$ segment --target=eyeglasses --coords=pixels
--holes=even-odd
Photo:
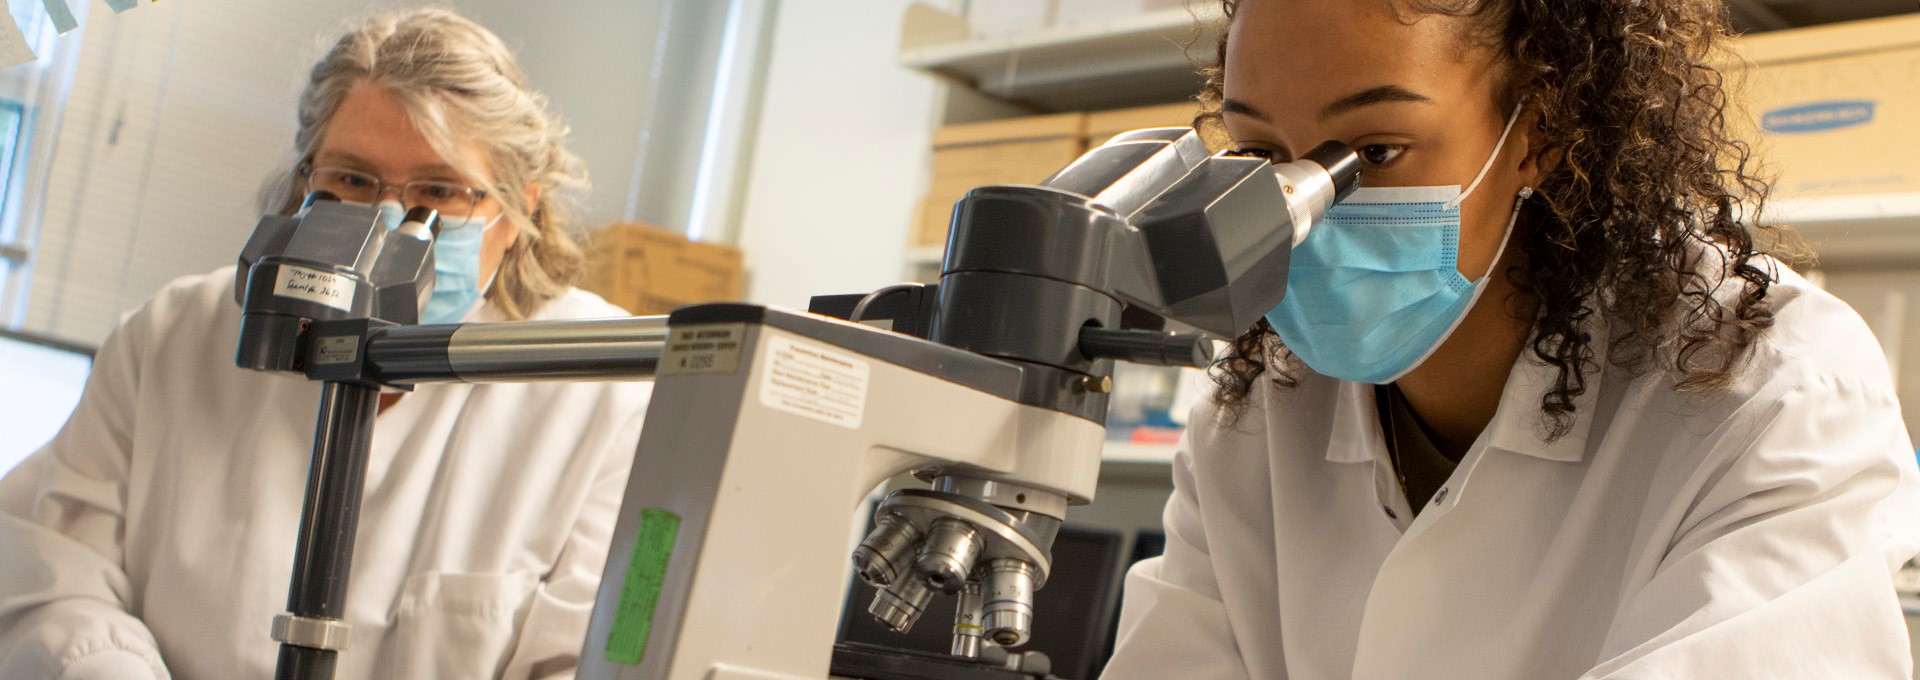
[[[371,204],[376,203],[391,189],[397,189],[402,204],[407,207],[429,207],[445,218],[459,219],[471,216],[478,203],[488,196],[488,192],[459,183],[431,180],[418,180],[399,185],[388,184],[372,174],[331,166],[303,166],[302,174],[307,184],[307,191],[326,191],[345,201]]]

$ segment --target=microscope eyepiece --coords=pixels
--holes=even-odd
[[[1344,199],[1361,185],[1360,161],[1356,153],[1345,144],[1337,141],[1329,141],[1321,144],[1303,156],[1302,160],[1312,162],[1324,170],[1331,178],[1335,193],[1335,202]]]
[[[1273,172],[1279,179],[1284,196],[1284,204],[1290,215],[1293,234],[1292,247],[1301,244],[1328,210],[1359,188],[1361,179],[1359,158],[1349,147],[1339,141],[1327,141],[1297,160],[1273,165]]]
[[[300,206],[300,210],[304,210],[310,207],[315,203],[322,200],[329,201],[339,201],[338,197],[330,192],[323,190],[316,190],[307,194],[304,198]]]
[[[427,233],[438,235],[440,224],[437,219],[438,215],[436,210],[423,206],[416,206],[406,211],[402,221],[403,225],[412,224],[425,225]]]

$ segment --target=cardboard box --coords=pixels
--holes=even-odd
[[[679,233],[642,223],[617,223],[590,232],[582,246],[587,254],[587,274],[580,286],[637,315],[665,314],[680,306],[705,302],[739,300],[743,292],[743,253],[736,247],[690,241]]]
[[[1162,127],[1190,127],[1194,118],[1200,112],[1197,101],[1174,104],[1148,106],[1088,113],[1087,132],[1090,147],[1098,146],[1120,133],[1138,129]]]
[[[1814,197],[1920,191],[1920,60],[1920,14],[1761,34],[1743,38],[1736,49],[1752,66],[1735,65],[1727,69],[1734,100],[1744,102],[1745,115],[1731,117],[1745,124],[1750,139],[1757,139],[1761,155],[1778,174],[1776,197]]]
[[[974,187],[997,184],[1037,184],[1072,162],[1085,150],[1085,114],[1069,113],[955,125],[940,129],[934,134],[933,178],[921,207],[921,220],[912,240],[915,246],[944,245],[954,204]]]

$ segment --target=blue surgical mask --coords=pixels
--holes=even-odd
[[[1340,379],[1373,384],[1391,384],[1421,364],[1451,334],[1487,286],[1487,275],[1469,282],[1458,270],[1462,202],[1478,187],[1498,157],[1520,111],[1517,107],[1492,155],[1470,186],[1361,188],[1329,211],[1292,253],[1286,296],[1266,317],[1290,351],[1317,373]],[[1522,190],[1493,262],[1497,265],[1529,189]]]
[[[441,218],[438,235],[433,245],[435,280],[430,299],[420,315],[420,324],[449,324],[461,322],[480,301],[492,282],[491,277],[483,287],[479,279],[480,255],[484,234],[499,218],[486,219],[470,216],[465,218]],[[405,211],[398,202],[388,201],[380,204],[382,219],[388,223],[390,229],[397,228]]]

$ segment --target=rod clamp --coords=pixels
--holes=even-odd
[[[340,620],[302,617],[287,612],[274,616],[272,627],[272,638],[278,642],[316,649],[338,651],[346,649],[350,636],[350,626]]]

